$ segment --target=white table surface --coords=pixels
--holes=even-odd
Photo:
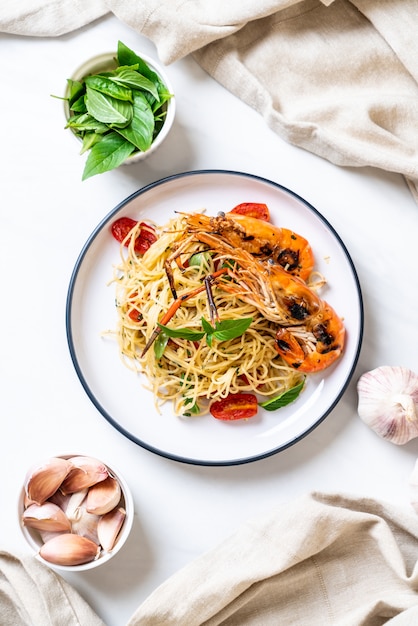
[[[356,382],[362,372],[381,365],[401,365],[418,370],[416,319],[418,292],[416,287],[418,210],[401,176],[372,169],[341,168],[286,143],[268,129],[262,118],[209,77],[190,57],[166,67],[176,93],[177,113],[174,128],[162,148],[146,161],[81,182],[83,163],[72,135],[64,129],[63,105],[49,94],[63,94],[66,79],[89,55],[114,49],[118,40],[157,59],[154,45],[111,16],[73,34],[54,39],[0,35],[1,77],[1,263],[2,267],[1,348],[1,385],[2,433],[0,446],[2,522],[1,548],[14,552],[29,552],[17,520],[17,497],[27,468],[35,461],[63,452],[83,452],[106,460],[121,470],[132,489],[135,506],[135,522],[128,543],[109,564],[90,572],[65,575],[109,626],[122,626],[149,593],[177,570],[231,534],[242,521],[309,491],[344,492],[383,499],[409,507],[408,479],[418,454],[418,439],[400,448],[377,437],[357,416]],[[125,197],[147,184],[178,172],[203,169],[222,169],[252,173],[284,185],[306,199],[333,225],[347,246],[357,269],[364,297],[365,325],[362,352],[350,386],[335,409],[309,436],[283,452],[252,463],[223,467],[190,465],[163,458],[136,445],[113,428],[92,405],[78,380],[68,351],[65,324],[65,304],[70,275],[83,244],[99,221]]]

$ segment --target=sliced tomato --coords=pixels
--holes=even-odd
[[[148,249],[157,239],[156,233],[154,228],[144,222],[140,222],[140,229],[136,237],[134,248],[138,254],[144,254]],[[137,225],[138,221],[128,217],[122,217],[112,223],[111,231],[114,238],[121,244],[126,238],[125,246],[129,246],[130,238],[126,239],[128,236],[132,229]]]
[[[210,412],[213,417],[220,420],[232,420],[247,419],[253,417],[258,412],[258,405],[256,396],[252,394],[239,393],[237,394],[229,394],[226,398],[213,402],[210,407]]]
[[[270,215],[269,210],[267,205],[262,203],[241,203],[232,209],[230,213],[236,213],[259,219],[266,221],[270,221]]]

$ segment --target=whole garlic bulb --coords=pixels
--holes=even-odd
[[[357,383],[358,399],[358,414],[361,419],[380,436],[398,445],[402,445],[414,438],[418,437],[418,375],[405,367],[397,366],[381,366],[362,375]]]

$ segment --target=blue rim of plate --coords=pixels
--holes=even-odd
[[[204,169],[187,171],[168,176],[144,186],[131,194],[123,200],[102,219],[88,238],[77,259],[70,278],[66,303],[65,319],[67,340],[72,362],[80,382],[91,402],[103,417],[121,434],[129,440],[143,448],[161,457],[187,464],[202,466],[232,466],[246,464],[272,456],[291,447],[306,437],[322,423],[339,402],[344,394],[353,376],[360,354],[363,339],[364,325],[364,309],[362,293],[358,275],[351,257],[342,239],[327,219],[312,205],[297,193],[278,183],[254,174],[231,170],[215,169]],[[98,400],[90,388],[79,363],[73,337],[72,320],[72,309],[74,290],[81,265],[96,237],[102,230],[124,206],[134,199],[160,186],[180,179],[203,175],[222,175],[242,177],[248,180],[253,180],[274,187],[296,199],[316,215],[336,239],[350,267],[357,292],[358,302],[359,325],[357,346],[350,370],[347,375],[345,381],[338,394],[328,408],[310,427],[294,438],[277,448],[251,456],[229,460],[211,460],[191,458],[164,451],[144,441],[126,429],[114,419]]]

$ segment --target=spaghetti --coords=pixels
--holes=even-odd
[[[252,318],[251,324],[241,336],[223,341],[214,340],[210,346],[205,338],[195,341],[175,337],[166,339],[167,345],[158,358],[154,350],[149,350],[142,356],[147,341],[174,299],[166,273],[166,263],[185,232],[185,216],[179,215],[163,227],[153,226],[158,234],[157,241],[142,255],[135,252],[135,238],[140,226],[139,222],[120,246],[120,261],[115,268],[112,282],[116,287],[116,303],[118,322],[115,333],[123,362],[130,368],[145,375],[145,386],[153,393],[158,411],[166,401],[172,401],[174,413],[179,416],[203,415],[209,412],[210,404],[231,394],[246,392],[255,394],[265,400],[279,395],[301,382],[303,376],[284,362],[275,348],[276,324],[266,319],[257,308],[224,291],[215,284],[213,288],[213,299],[221,321]],[[173,277],[178,296],[200,288],[204,278],[217,270],[220,263],[229,261],[202,249],[202,243],[190,240],[184,251],[188,260],[181,268],[173,262]],[[204,291],[185,301],[170,321],[170,328],[202,331],[202,318],[209,319],[207,295]]]

